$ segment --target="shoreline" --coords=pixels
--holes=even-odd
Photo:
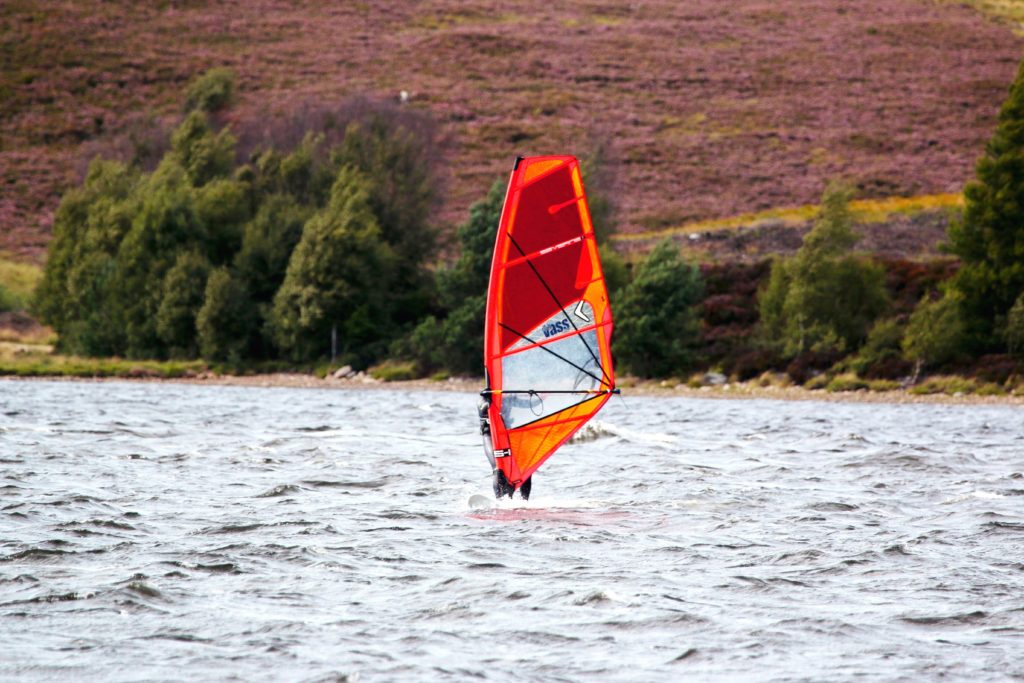
[[[797,386],[761,386],[754,382],[733,383],[695,388],[681,384],[669,385],[667,381],[637,380],[629,378],[620,387],[624,396],[699,398],[717,400],[768,400],[887,404],[997,405],[1024,406],[1024,395],[980,395],[974,394],[952,395],[942,393],[913,394],[903,389],[882,392],[865,390],[830,392],[823,389],[813,390]],[[458,392],[477,394],[482,386],[482,378],[450,378],[446,380],[422,379],[386,382],[367,378],[349,379],[320,378],[314,375],[299,373],[275,373],[251,375],[223,375],[204,373],[194,377],[163,378],[141,377],[3,376],[0,380],[17,381],[122,382],[204,385],[261,388],[298,388],[324,390],[374,390]]]

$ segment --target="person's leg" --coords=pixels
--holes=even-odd
[[[496,499],[499,499],[505,496],[512,497],[515,489],[509,482],[503,472],[499,469],[495,469],[493,473],[493,488]]]
[[[488,403],[482,400],[478,405],[478,412],[480,420],[480,432],[482,436],[483,447],[484,453],[490,464],[493,471],[496,467],[495,459],[493,453],[493,446],[488,415]]]
[[[528,478],[521,484],[519,489],[521,496],[524,500],[528,500],[531,492],[532,484],[532,476]]]

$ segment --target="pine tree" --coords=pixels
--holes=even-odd
[[[703,293],[703,285],[698,268],[685,262],[680,256],[678,247],[670,240],[665,240],[655,248],[637,270],[634,280],[623,291],[620,304],[615,312],[618,322],[613,339],[613,351],[625,369],[641,377],[666,376],[686,369],[693,364],[700,323],[696,307]]]
[[[1024,290],[1024,64],[1023,62],[1000,113],[996,130],[976,168],[976,179],[967,185],[964,192],[966,206],[962,220],[953,224],[949,231],[950,248],[961,260],[961,267],[953,281],[953,286],[962,296],[962,304],[970,348],[978,352],[999,349],[1007,313]]]

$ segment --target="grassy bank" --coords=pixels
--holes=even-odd
[[[378,387],[413,390],[432,390],[477,392],[483,384],[481,378],[436,376],[419,379],[407,364],[387,363],[363,373],[353,373],[344,378],[335,376],[336,365],[326,364],[316,367],[290,367],[279,364],[245,365],[210,365],[202,361],[137,361],[114,358],[92,359],[48,353],[45,346],[0,342],[0,377],[31,378],[158,380],[221,384],[235,386],[360,389]],[[799,386],[785,373],[767,372],[754,379],[742,381],[714,373],[697,373],[686,378],[648,380],[627,376],[620,377],[617,382],[626,396],[677,396],[724,399],[730,398],[895,403],[983,403],[1024,404],[1024,377],[1012,376],[1002,383],[957,375],[938,375],[923,377],[913,386],[891,380],[867,380],[848,373],[821,373]]]
[[[314,365],[272,361],[225,363],[211,363],[200,359],[190,360],[136,360],[113,357],[107,358],[94,358],[56,353],[53,344],[40,342],[35,338],[8,331],[6,338],[0,334],[0,376],[33,377],[172,379],[206,379],[216,377],[268,377],[282,375],[300,375],[315,380],[323,380],[339,370],[339,365],[325,362]],[[418,378],[414,365],[407,362],[387,361],[364,372],[346,373],[362,381],[391,382],[407,381]]]
[[[35,377],[78,377],[82,378],[99,377],[148,378],[166,378],[195,377],[208,370],[207,363],[200,361],[142,361],[113,358],[83,358],[52,353],[52,347],[42,344],[30,344],[18,342],[0,342],[0,376]]]

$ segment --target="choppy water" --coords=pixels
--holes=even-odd
[[[998,680],[1024,676],[1024,410],[1008,407],[834,404],[634,398],[609,403],[595,441],[567,446],[536,477],[533,501],[482,511],[468,509],[468,496],[489,491],[488,472],[475,431],[475,395],[450,393],[239,388],[121,383],[0,382],[0,679],[154,680],[181,679],[420,681],[431,680],[614,681],[696,679],[818,680],[956,678]]]

